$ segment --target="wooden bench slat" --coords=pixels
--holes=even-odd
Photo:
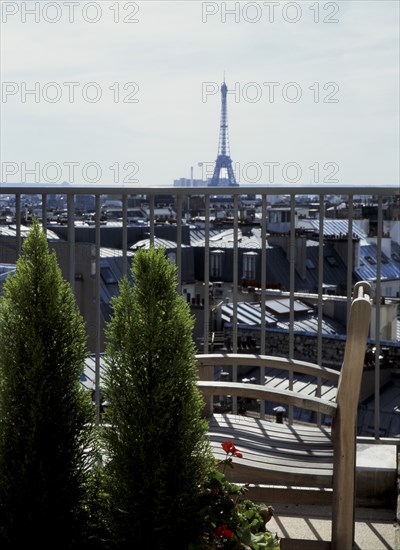
[[[242,467],[247,465],[263,467],[271,470],[280,469],[284,471],[286,467],[290,467],[294,469],[296,476],[301,477],[297,482],[305,482],[302,484],[309,485],[309,480],[307,478],[314,470],[328,475],[332,475],[333,467],[332,468],[333,461],[331,456],[312,458],[304,456],[302,461],[298,455],[294,456],[288,453],[277,454],[273,453],[271,449],[264,453],[252,453],[248,447],[243,450],[244,458],[235,460],[235,466]],[[212,446],[216,455],[220,459],[224,458],[217,449],[217,442],[213,442]],[[286,481],[283,477],[282,482]],[[264,479],[268,480],[268,476]]]
[[[322,468],[302,467],[298,464],[287,463],[279,464],[272,464],[272,462],[259,462],[252,460],[244,460],[242,463],[235,463],[234,468],[227,468],[225,474],[227,478],[234,482],[258,484],[268,483],[278,485],[289,485],[301,487],[311,487],[315,486],[323,488],[328,488],[332,486],[332,468]],[[307,470],[307,476],[299,475]]]
[[[309,396],[317,396],[317,379],[314,375],[310,380],[310,375],[294,373],[294,389],[300,393],[304,393]],[[288,375],[283,372],[276,369],[265,369],[265,384],[271,388],[289,390],[289,380]],[[326,400],[334,401],[337,393],[337,380],[327,380],[322,377],[320,387],[321,397]]]
[[[275,436],[272,438],[267,438],[256,429],[251,432],[247,429],[245,430],[237,429],[229,434],[225,429],[218,426],[215,422],[211,422],[208,434],[214,450],[219,459],[223,459],[225,454],[222,448],[221,443],[226,440],[226,435],[232,435],[231,439],[237,448],[244,455],[243,459],[234,459],[241,463],[249,460],[266,462],[272,467],[276,464],[280,465],[289,463],[300,468],[306,462],[308,467],[323,468],[328,468],[332,471],[333,455],[332,443],[325,438],[316,443],[305,438],[300,445],[296,445],[294,441],[286,440]],[[298,475],[307,475],[306,471]],[[267,420],[262,422],[267,425]]]
[[[319,366],[309,362],[272,356],[255,354],[222,354],[207,354],[201,357],[201,354],[197,356],[197,363],[199,367],[208,366],[228,366],[234,364],[240,366],[254,367],[259,366],[267,367],[284,370],[291,372],[297,372],[314,376],[321,376],[328,380],[338,381],[339,373],[333,369],[327,367]]]
[[[280,390],[262,385],[258,384],[250,384],[234,382],[227,382],[198,380],[197,384],[204,395],[220,396],[221,395],[235,396],[266,401],[276,402],[288,405],[293,405],[300,408],[304,408],[332,416],[336,414],[336,403],[326,401],[320,398],[307,396],[303,394],[297,394],[292,391]]]
[[[265,450],[258,448],[248,441],[238,440],[236,445],[241,446],[243,455],[249,459],[255,459],[260,456],[263,461],[263,457],[268,457],[268,461],[272,457],[277,460],[277,463],[294,462],[302,463],[306,461],[312,466],[314,464],[318,467],[318,465],[332,466],[333,460],[333,452],[328,450],[320,452],[318,449],[311,452],[306,449],[294,449],[279,447],[269,447]],[[218,437],[218,435],[210,434],[210,441],[212,441],[212,445],[217,453],[219,458],[224,457],[223,453],[219,453],[218,444],[222,442]],[[239,459],[241,462],[243,459]]]
[[[234,425],[229,420],[229,418],[236,419],[235,415],[226,414],[222,415],[215,413],[209,420],[209,433],[214,432],[222,432],[227,435],[232,432],[233,437],[248,436],[259,441],[260,445],[271,444],[276,440],[282,442],[300,444],[304,442],[305,445],[332,447],[331,435],[326,429],[318,428],[294,431],[289,425],[269,422],[265,420],[257,419],[251,419],[247,422],[238,422]]]

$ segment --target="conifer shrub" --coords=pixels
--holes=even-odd
[[[202,518],[199,509],[200,494],[214,461],[206,436],[207,422],[201,415],[204,402],[196,385],[197,373],[193,335],[194,321],[187,303],[177,292],[176,266],[167,259],[163,248],[137,251],[132,266],[133,286],[126,277],[121,282],[119,296],[112,301],[113,311],[107,330],[105,393],[108,403],[104,419],[105,454],[107,458],[105,469],[106,487],[109,503],[111,534],[117,548],[185,548],[201,529]]]
[[[77,307],[71,287],[63,278],[54,253],[49,252],[46,236],[35,219],[23,244],[22,253],[17,263],[15,274],[7,279],[0,302],[0,545],[1,549],[26,547],[27,542],[32,547],[62,549],[78,547],[89,537],[90,512],[88,508],[87,490],[95,455],[95,441],[93,429],[94,415],[90,397],[79,381],[87,352],[84,321]]]

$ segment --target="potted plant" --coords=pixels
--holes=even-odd
[[[225,459],[216,463],[216,467],[204,487],[202,498],[202,511],[204,522],[204,529],[200,538],[191,546],[190,550],[230,549],[234,550],[245,549],[258,550],[266,548],[276,550],[280,550],[280,542],[277,536],[267,529],[266,525],[273,515],[273,507],[260,503],[256,503],[244,497],[248,487],[234,484],[228,481],[225,476],[225,467],[233,467],[233,457],[242,458],[242,454],[231,441],[225,441],[221,444],[226,454]]]

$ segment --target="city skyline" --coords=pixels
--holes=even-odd
[[[186,178],[210,179],[217,159],[221,104],[220,84],[225,80],[228,87],[228,119],[231,156],[237,182],[241,184],[396,184],[399,180],[399,54],[398,3],[393,1],[303,2],[109,2],[2,2],[1,77],[2,82],[1,123],[1,182],[50,183],[136,184],[140,186],[171,185],[175,179]]]

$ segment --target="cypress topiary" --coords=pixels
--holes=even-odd
[[[194,540],[201,529],[197,498],[214,462],[206,437],[207,425],[201,414],[204,403],[196,384],[197,372],[194,359],[195,349],[193,334],[194,321],[187,303],[177,292],[176,266],[167,259],[164,249],[152,249],[135,253],[132,269],[133,285],[125,277],[120,286],[120,295],[113,300],[113,313],[107,329],[105,395],[109,403],[105,414],[106,476],[112,522],[112,532],[117,548],[187,548],[189,540]]]
[[[80,546],[87,530],[86,489],[93,456],[89,449],[94,449],[92,426],[94,418],[90,397],[79,381],[86,355],[86,338],[84,321],[77,308],[72,290],[63,278],[54,253],[49,252],[46,236],[36,219],[23,244],[22,254],[17,263],[15,274],[7,279],[0,302],[0,548],[24,548],[27,542],[32,547],[66,549]]]

